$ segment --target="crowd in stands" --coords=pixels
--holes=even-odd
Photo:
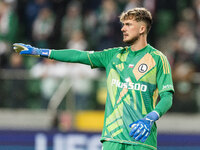
[[[95,96],[91,96],[90,92],[96,88],[95,94],[102,93],[102,82],[96,82],[102,75],[103,70],[99,70],[95,73],[87,68],[81,67],[77,65],[44,60],[36,58],[28,58],[13,54],[12,44],[16,42],[26,43],[41,48],[63,49],[70,48],[68,49],[91,50],[100,51],[107,48],[125,46],[122,42],[121,25],[119,21],[119,16],[121,12],[135,7],[144,7],[151,11],[154,21],[153,26],[149,34],[148,39],[149,43],[161,51],[167,56],[172,68],[175,90],[174,104],[171,111],[186,112],[198,112],[200,109],[200,95],[197,93],[200,88],[200,80],[198,79],[200,70],[200,0],[106,0],[14,0],[0,0],[0,69],[24,69],[29,71],[31,77],[40,79],[39,81],[18,79],[11,82],[11,79],[1,78],[0,81],[0,107],[13,108],[27,108],[34,107],[35,103],[34,99],[38,99],[37,94],[43,95],[44,102],[40,103],[42,108],[47,108],[48,101],[59,84],[58,80],[51,80],[47,77],[61,78],[68,76],[71,81],[74,75],[69,75],[72,71],[76,75],[75,80],[80,82],[86,88],[81,89],[77,83],[74,84],[75,97],[79,100],[83,99],[83,102],[77,101],[77,108],[84,109],[90,109],[92,105],[85,106],[88,99],[94,99]],[[38,72],[32,70],[43,67],[50,70]],[[56,67],[60,66],[61,74],[55,71],[51,71],[52,68]],[[85,73],[91,74],[91,80]],[[73,68],[80,68],[73,71]],[[67,69],[71,68],[70,72]]]

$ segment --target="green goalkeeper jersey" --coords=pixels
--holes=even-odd
[[[134,140],[129,134],[130,130],[129,125],[134,122],[144,117],[148,113],[154,110],[161,116],[171,107],[172,101],[172,93],[174,92],[170,66],[166,57],[159,51],[148,45],[144,48],[137,51],[131,51],[131,47],[124,47],[108,49],[100,52],[96,52],[80,51],[71,49],[63,50],[51,50],[50,58],[60,61],[76,63],[81,63],[89,65],[93,67],[103,67],[106,69],[107,81],[107,99],[105,109],[105,115],[104,124],[101,141],[110,141],[143,146],[152,149],[156,149],[157,145],[157,129],[155,123],[152,127],[150,135],[144,143]],[[160,93],[161,99],[157,105],[157,100],[158,95]]]
[[[138,120],[143,118],[146,114],[154,110],[156,111],[161,115],[160,109],[156,107],[158,94],[160,94],[166,91],[174,92],[170,66],[166,57],[159,51],[155,49],[149,45],[145,46],[147,47],[137,51],[131,51],[131,47],[124,47],[107,49],[101,52],[88,53],[88,58],[92,67],[103,67],[106,69],[107,85],[107,98],[106,102],[105,111],[104,125],[102,134],[101,141],[110,141],[135,145],[139,145],[153,149],[156,149],[157,145],[157,131],[156,124],[153,125],[150,136],[147,139],[145,143],[139,141],[135,141],[129,134],[130,130],[129,125],[134,122]]]

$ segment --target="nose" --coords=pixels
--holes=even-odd
[[[122,26],[121,31],[124,32],[125,30],[125,26]]]

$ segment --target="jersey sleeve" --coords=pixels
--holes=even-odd
[[[91,67],[94,68],[106,68],[106,67],[109,63],[113,56],[116,54],[117,50],[120,50],[117,48],[114,48],[110,49],[106,49],[100,52],[92,52],[92,51],[88,53],[88,57],[90,62]]]
[[[157,85],[159,93],[160,95],[162,92],[169,91],[174,93],[173,81],[172,79],[171,68],[166,56],[161,53],[158,58],[157,65]]]
[[[154,110],[159,114],[159,117],[162,117],[163,113],[164,114],[171,108],[173,100],[173,94],[170,92],[162,92],[160,95],[160,100],[156,106]]]
[[[89,62],[88,53],[90,52],[86,51],[83,51],[71,49],[65,49],[63,50],[51,50],[50,57],[48,58],[53,59],[58,61],[67,62],[76,63],[80,63],[90,65],[90,60]]]

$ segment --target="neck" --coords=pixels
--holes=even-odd
[[[140,38],[131,45],[131,50],[133,51],[137,51],[147,46],[147,40],[145,39],[147,39],[145,35],[141,35]]]

